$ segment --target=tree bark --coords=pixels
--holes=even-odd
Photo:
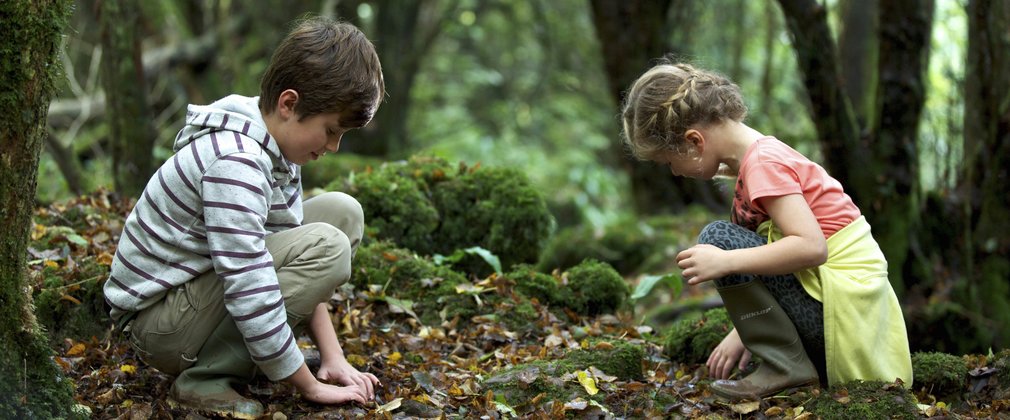
[[[647,70],[652,62],[671,51],[665,41],[668,37],[667,15],[673,0],[630,0],[626,1],[590,0],[597,36],[601,44],[605,69],[608,78],[611,96],[618,107],[623,103],[624,93],[638,77]],[[629,175],[636,212],[643,215],[681,211],[688,203],[700,203],[713,210],[725,211],[727,207],[726,200],[711,183],[685,178],[674,178],[665,167],[633,161],[620,141],[615,141],[610,152],[612,165],[619,166]]]
[[[826,167],[830,173],[848,187],[847,191],[861,207],[864,200],[864,192],[872,190],[874,183],[872,172],[865,170],[867,163],[872,161],[866,142],[861,138],[854,113],[843,91],[835,44],[828,23],[826,10],[817,0],[779,0],[788,27],[791,33],[797,60],[810,100],[812,118],[819,137]]]
[[[877,102],[881,106],[875,118],[871,147],[877,181],[875,190],[859,192],[871,206],[863,209],[874,227],[874,231],[889,263],[892,284],[900,295],[904,287],[903,273],[912,235],[920,227],[919,208],[920,189],[919,174],[918,127],[924,105],[934,5],[932,0],[887,0],[880,3],[880,28]]]
[[[978,334],[994,348],[1004,348],[1010,340],[1010,289],[1006,281],[1010,276],[1010,226],[1007,222],[1010,217],[1010,110],[1010,40],[1006,30],[1010,25],[1010,2],[995,0],[971,0],[968,5],[968,58],[965,89],[964,173],[960,185],[963,196],[968,197],[965,217],[967,231],[966,252],[974,257],[966,269],[970,279],[963,283],[961,294],[968,307],[977,311],[990,323],[979,327]]]
[[[876,123],[870,119],[875,109],[874,95],[877,57],[878,6],[878,0],[847,0],[841,2],[842,17],[841,15],[842,26],[839,36],[839,50],[842,75],[844,82],[843,89],[850,100],[861,127],[867,127]]]
[[[394,1],[384,0],[373,3],[376,12],[375,39],[376,49],[382,64],[386,96],[374,120],[364,129],[351,134],[361,138],[346,143],[346,150],[353,153],[391,158],[405,158],[410,144],[407,126],[411,104],[410,95],[423,58],[428,52],[441,31],[443,20],[447,18],[438,11],[439,2],[428,0],[414,0]]]
[[[61,35],[70,11],[70,2],[59,0],[9,0],[0,3],[0,27],[4,28],[4,36],[0,38],[0,107],[0,233],[0,379],[0,412],[15,418],[45,418],[70,417],[69,408],[74,404],[72,388],[51,359],[52,351],[47,346],[47,339],[39,328],[32,312],[30,291],[25,274],[27,244],[32,223],[39,157],[45,134],[45,118],[56,80],[60,75],[58,53]]]
[[[101,66],[103,82],[107,100],[113,175],[117,191],[128,196],[138,197],[154,171],[153,145],[157,138],[147,98],[147,91],[144,77],[139,32],[139,10],[134,0],[99,0],[103,55]]]

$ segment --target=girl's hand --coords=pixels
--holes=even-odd
[[[345,358],[341,357],[337,359],[327,360],[322,363],[316,375],[320,381],[328,383],[336,383],[351,387],[357,387],[364,391],[364,395],[367,400],[373,399],[375,387],[381,385],[376,377],[370,373],[362,373],[349,364]]]
[[[728,266],[729,259],[726,251],[712,245],[700,244],[692,247],[679,253],[676,258],[679,267],[683,270],[682,275],[689,285],[696,285],[706,281],[720,278],[732,273]]]
[[[735,328],[734,328],[712,352],[706,364],[709,372],[709,376],[716,379],[728,379],[735,365],[740,370],[744,369],[751,358],[751,352],[745,348]]]

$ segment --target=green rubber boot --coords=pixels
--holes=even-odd
[[[235,390],[234,386],[250,382],[255,375],[256,367],[244,344],[244,340],[231,317],[227,315],[216,328],[200,351],[194,365],[180,373],[175,380],[170,391],[169,404],[174,407],[182,407],[224,417],[243,419],[254,419],[263,415],[265,409],[259,402],[243,397]]]
[[[709,386],[716,395],[732,400],[757,399],[774,394],[786,389],[818,383],[818,375],[815,367],[808,357],[798,333],[793,323],[761,281],[756,280],[741,284],[719,288],[726,309],[745,347],[763,360],[760,366],[751,374],[741,380],[717,380]]]

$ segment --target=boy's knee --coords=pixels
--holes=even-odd
[[[354,197],[342,192],[328,192],[313,198],[305,203],[312,203],[313,210],[321,209],[320,213],[325,216],[319,217],[330,220],[311,220],[308,222],[323,222],[331,224],[344,232],[353,247],[357,246],[363,236],[364,226],[364,215],[362,206]]]
[[[732,235],[732,231],[736,226],[732,223],[724,220],[720,220],[707,224],[702,230],[698,238],[698,243],[712,245],[724,249],[728,249],[728,243]]]
[[[320,239],[320,246],[324,249],[321,263],[325,265],[326,276],[318,280],[324,283],[323,288],[334,289],[349,280],[351,271],[351,262],[353,251],[350,240],[342,230],[326,223],[312,223],[313,233],[317,234]]]

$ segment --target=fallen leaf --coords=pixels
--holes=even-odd
[[[402,355],[401,353],[397,351],[398,352],[394,352],[388,356],[387,357],[387,362],[390,364],[394,364],[394,365],[398,363],[398,361],[402,359]]]
[[[125,364],[121,366],[120,365],[120,370],[125,373],[130,374],[135,374],[137,369],[135,365]]]
[[[86,349],[86,344],[82,343],[75,344],[68,350],[66,355],[70,357],[81,356]]]
[[[595,379],[590,374],[585,371],[578,371],[576,374],[579,382],[590,396],[595,395],[599,392],[599,390],[596,385]]]
[[[588,406],[588,402],[582,398],[579,397],[564,404],[564,408],[578,410],[580,411],[586,409]]]
[[[771,407],[764,412],[765,416],[770,417],[781,416],[784,410],[780,407],[775,406],[777,407]]]
[[[741,403],[733,404],[728,405],[732,411],[739,414],[748,414],[754,412],[760,408],[760,401],[746,401]]]
[[[377,408],[375,414],[391,413],[394,410],[400,407],[402,402],[403,398],[397,398],[383,405],[382,405]]]

